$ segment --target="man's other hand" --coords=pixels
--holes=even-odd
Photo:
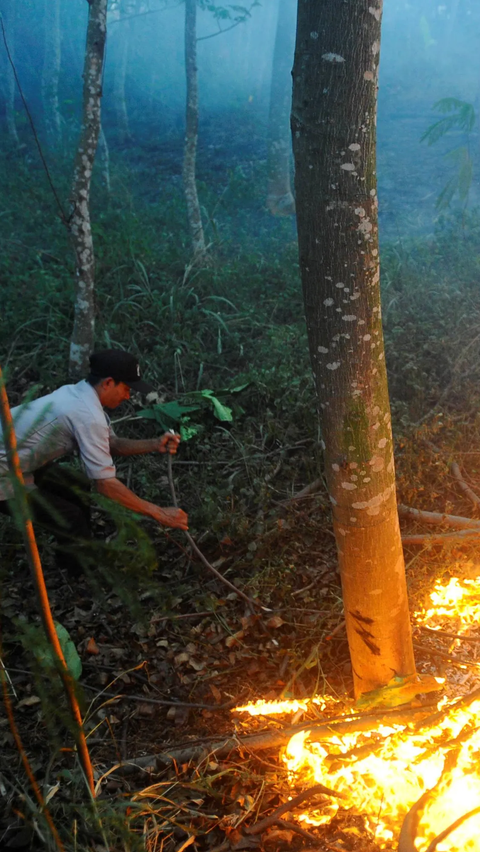
[[[180,443],[181,437],[178,433],[170,432],[166,432],[160,439],[158,447],[158,451],[162,453],[168,452],[171,454],[176,454],[179,443]]]
[[[163,508],[158,507],[157,511],[154,516],[160,525],[177,529],[188,530],[188,516],[182,509],[173,507]]]

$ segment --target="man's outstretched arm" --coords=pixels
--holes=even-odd
[[[188,515],[181,509],[173,507],[163,508],[156,505],[139,497],[116,478],[106,478],[108,479],[95,480],[97,491],[102,495],[137,513],[145,515],[154,519],[162,526],[187,530],[188,528]]]
[[[180,435],[172,432],[167,432],[159,438],[145,439],[132,439],[122,438],[115,435],[110,435],[110,449],[113,455],[127,456],[155,452],[175,454],[180,440]]]

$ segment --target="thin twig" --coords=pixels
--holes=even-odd
[[[463,666],[473,668],[479,668],[480,663],[457,658],[445,652],[417,643],[413,643],[413,647],[431,656],[435,656],[448,661],[454,665]]]
[[[163,706],[183,707],[199,709],[218,710],[229,709],[237,703],[235,699],[223,704],[218,704],[214,705],[205,703],[197,703],[165,700],[159,699],[154,699],[147,696],[141,695],[121,693],[116,694],[104,690],[98,692],[96,697],[105,696],[117,699],[123,699],[142,702]],[[83,684],[84,688],[94,692],[98,691],[88,684]]]
[[[473,643],[480,643],[480,637],[470,637],[458,634],[451,633],[439,630],[436,630],[425,625],[417,625],[418,629],[422,630],[429,633],[431,636],[435,635],[455,640],[459,640],[468,642]]]
[[[188,531],[184,532],[191,546],[202,562],[220,581],[234,592],[245,601],[253,610],[257,607],[264,609],[268,609],[260,603],[252,599],[226,579],[205,557]],[[173,505],[178,509],[178,502],[173,478],[172,463],[172,456],[169,452],[167,460],[167,470]]]

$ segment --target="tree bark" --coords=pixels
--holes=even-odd
[[[45,128],[48,141],[53,147],[57,147],[61,141],[61,119],[59,107],[58,88],[60,75],[61,55],[60,22],[60,0],[45,0],[44,29],[44,59],[42,75],[42,97]]]
[[[268,154],[267,167],[268,175],[267,208],[275,216],[286,216],[295,214],[295,204],[290,183],[291,139],[289,121],[292,97],[291,71],[295,41],[296,0],[280,0],[278,14],[271,83],[268,137]]]
[[[206,248],[201,213],[196,184],[196,155],[198,135],[198,88],[197,65],[196,28],[196,0],[185,0],[185,55],[186,77],[186,129],[183,168],[183,179],[189,227],[190,231],[194,262],[204,261],[206,253]]]
[[[71,197],[71,232],[74,246],[76,262],[76,295],[74,325],[70,348],[69,372],[72,377],[79,377],[87,371],[89,356],[93,348],[95,324],[94,283],[94,255],[89,206],[92,171],[101,127],[102,74],[106,35],[107,0],[86,0],[90,4],[83,78],[83,114],[81,134],[76,156]]]
[[[376,98],[380,40],[381,0],[322,0],[303,0],[299,5],[294,71],[292,125],[300,263],[311,360],[319,399],[326,477],[332,508],[344,599],[345,614],[356,696],[387,684],[394,675],[405,676],[415,673],[402,547],[396,506],[393,449],[380,305],[375,144]]]

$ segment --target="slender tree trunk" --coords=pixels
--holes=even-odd
[[[268,160],[267,164],[268,176],[267,207],[272,214],[278,216],[287,216],[295,213],[295,205],[290,180],[291,143],[290,126],[290,117],[292,94],[291,71],[295,41],[296,0],[280,0],[273,60],[270,99],[268,142]]]
[[[5,113],[8,135],[10,140],[13,145],[19,145],[19,139],[16,125],[15,110],[15,98],[16,84],[12,65],[8,57],[6,48],[3,42],[5,37],[7,43],[11,61],[15,62],[15,5],[14,0],[6,0],[3,10],[3,20],[2,24],[4,35],[1,40],[4,72],[3,79],[3,88],[5,104]]]
[[[296,177],[295,182],[300,261],[310,352],[319,400],[326,475],[333,512],[334,529],[337,545],[356,696],[387,684],[394,675],[405,676],[415,673],[402,549],[396,506],[393,449],[380,305],[375,144],[376,98],[380,41],[381,0],[303,0],[299,5],[294,71],[292,129]]]
[[[131,137],[127,107],[126,100],[126,77],[128,62],[131,33],[131,21],[128,20],[120,24],[120,31],[118,35],[120,41],[119,48],[119,59],[116,68],[114,78],[113,94],[120,141],[124,143],[128,142]],[[130,7],[126,6],[124,13],[126,17],[132,15],[133,11]]]
[[[61,54],[60,23],[60,0],[45,0],[44,24],[45,28],[44,39],[44,59],[42,77],[42,96],[45,127],[48,140],[53,147],[57,147],[61,141],[61,119],[59,107],[58,89],[60,76]]]
[[[186,129],[183,168],[183,179],[187,210],[187,214],[192,244],[194,262],[205,261],[206,248],[201,213],[196,184],[196,156],[198,133],[198,90],[197,67],[196,26],[196,0],[185,0],[185,54],[186,76]]]
[[[89,209],[91,178],[101,125],[102,70],[106,37],[106,22],[107,0],[86,0],[90,3],[83,80],[83,113],[82,128],[75,162],[71,201],[72,208],[71,231],[76,256],[76,296],[74,325],[70,348],[69,372],[72,377],[78,377],[87,371],[89,353],[93,350],[95,317],[94,292],[94,253]]]

